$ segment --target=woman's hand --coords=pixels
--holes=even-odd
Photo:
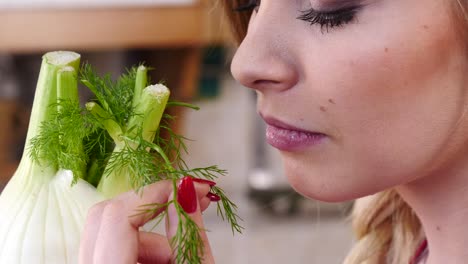
[[[171,238],[176,234],[178,219],[174,204],[169,205],[166,221],[166,236],[154,233],[138,231],[149,220],[146,213],[137,215],[140,206],[147,204],[163,204],[170,200],[173,195],[173,186],[171,181],[162,181],[145,187],[141,195],[131,191],[113,199],[98,204],[91,208],[88,214],[80,246],[79,264],[96,264],[111,263],[115,264],[156,263],[170,263],[173,259],[173,250],[170,245]],[[219,197],[210,193],[210,186],[215,185],[213,182],[185,177],[178,183],[177,198],[179,203],[199,227],[204,246],[204,263],[214,263],[210,247],[204,228],[201,212],[207,208],[211,201],[217,201]],[[155,213],[153,218],[163,211]]]

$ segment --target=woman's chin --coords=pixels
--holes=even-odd
[[[331,190],[326,190],[318,188],[307,186],[302,185],[299,183],[297,184],[291,184],[292,188],[297,192],[306,198],[330,203],[337,203],[350,201],[359,198],[363,196],[361,196],[343,192],[339,192]]]
[[[305,170],[292,169],[285,166],[285,171],[287,179],[293,189],[304,197],[325,202],[335,203],[338,202],[346,202],[372,194],[381,190],[380,188],[376,189],[376,186],[365,186],[365,184],[359,184],[359,180],[349,181],[343,179],[350,179],[344,175],[328,173],[320,173],[320,169],[308,170],[310,173],[304,173]]]

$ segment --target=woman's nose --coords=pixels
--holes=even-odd
[[[283,23],[272,23],[266,19],[273,19],[262,15],[260,11],[251,21],[248,32],[233,58],[231,65],[231,71],[235,79],[245,86],[263,92],[268,90],[281,92],[294,87],[298,80],[298,73],[294,61],[294,57],[291,52],[291,45],[281,32],[287,32],[283,27],[287,26]]]

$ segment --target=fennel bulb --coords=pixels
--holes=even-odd
[[[0,196],[0,264],[30,264],[77,263],[80,236],[88,209],[96,203],[103,200],[103,196],[91,185],[80,178],[72,187],[74,179],[73,172],[49,164],[36,162],[28,155],[29,141],[40,133],[41,123],[53,117],[55,109],[50,106],[60,98],[77,98],[76,72],[79,65],[80,55],[70,52],[54,52],[44,55],[35,96],[27,137],[27,143],[19,167],[3,191]]]
[[[87,212],[91,206],[103,200],[103,196],[99,194],[93,186],[83,180],[79,179],[77,183],[72,186],[73,176],[70,170],[59,170],[55,175],[50,171],[40,171],[36,173],[48,173],[49,181],[36,182],[32,179],[28,181],[19,177],[14,177],[0,197],[0,210],[2,214],[0,218],[0,263],[55,264],[78,263],[78,253],[81,233],[84,225]],[[31,172],[31,168],[19,169],[15,176],[22,173],[26,174]]]

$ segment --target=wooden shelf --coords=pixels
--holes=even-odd
[[[128,48],[152,48],[174,46],[196,46],[204,43],[201,37],[203,23],[202,13],[203,9],[198,6],[186,8],[153,8],[109,9],[49,10],[28,10],[0,11],[0,34],[3,38],[0,42],[0,52],[28,52],[61,49],[88,50]]]
[[[192,6],[172,7],[101,8],[59,9],[24,9],[0,10],[0,52],[20,53],[62,49],[77,50],[92,50],[115,49],[177,47],[183,47],[200,46],[214,42],[223,42],[227,35],[223,21],[218,8],[213,8],[213,3],[201,2]]]

